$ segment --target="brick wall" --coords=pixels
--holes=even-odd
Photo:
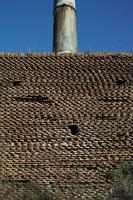
[[[60,187],[66,196],[78,188],[82,189],[82,193],[87,199],[91,199],[97,195],[104,196],[106,190],[111,184],[111,180],[108,179],[107,172],[111,169],[115,167],[121,162],[125,160],[133,160],[133,95],[133,55],[109,54],[97,54],[93,55],[71,54],[62,55],[50,54],[31,54],[26,56],[9,54],[10,55],[0,55],[0,85],[1,91],[0,110],[1,116],[0,139],[0,150],[1,164],[0,179],[19,180],[36,180],[42,183],[50,184],[54,188]]]

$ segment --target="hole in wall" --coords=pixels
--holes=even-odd
[[[88,171],[90,171],[94,170],[94,172],[97,168],[92,166],[88,166],[86,167]]]
[[[103,99],[98,99],[99,101],[110,102],[128,102],[128,101],[127,97],[121,97],[117,98],[119,97],[115,98],[107,97],[103,97]]]
[[[108,115],[108,116],[103,114],[101,115],[96,115],[96,119],[99,120],[116,120],[117,119],[116,116],[114,116]]]
[[[21,82],[20,80],[14,80],[13,82],[13,86],[20,86]]]
[[[70,130],[72,135],[76,135],[74,136],[78,135],[79,131],[78,126],[74,124],[70,125],[68,127]]]
[[[43,97],[39,95],[38,96],[34,96],[20,97],[14,97],[13,99],[18,102],[22,102],[20,101],[25,102],[33,102],[44,103],[51,104],[52,102],[52,100],[47,97]]]
[[[118,79],[116,82],[117,85],[120,86],[126,83],[127,81],[124,79]]]
[[[50,137],[49,139],[48,137],[48,143],[52,142],[51,141]]]

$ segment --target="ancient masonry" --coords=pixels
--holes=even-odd
[[[111,183],[107,173],[110,169],[115,167],[121,162],[127,160],[133,160],[133,55],[129,54],[64,54],[56,54],[29,54],[25,56],[22,54],[0,54],[0,124],[0,181],[5,179],[25,181],[28,180],[34,180],[51,185],[54,188],[58,187],[62,188],[67,197],[67,192],[71,190],[73,186],[82,188],[82,194],[88,199],[93,199],[98,193],[103,197],[107,188]]]

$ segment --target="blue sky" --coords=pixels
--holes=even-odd
[[[89,50],[93,52],[106,52],[104,51],[113,52],[133,52],[133,0],[76,0],[77,14],[78,47],[79,52],[87,52],[89,48]],[[0,31],[0,52],[25,52],[23,53],[32,52],[52,52],[53,25],[53,0],[0,0],[0,24],[1,22]]]

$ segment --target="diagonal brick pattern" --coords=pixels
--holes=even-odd
[[[86,199],[92,199],[98,194],[103,198],[107,188],[112,184],[106,175],[107,171],[117,166],[117,164],[125,160],[133,160],[133,61],[133,54],[94,54],[90,55],[84,54],[29,54],[25,56],[21,54],[0,54],[0,88],[1,92],[0,107],[1,124],[0,129],[0,179],[19,180],[36,180],[42,183],[44,182],[54,188],[60,187],[63,191],[67,198],[68,194],[76,188],[82,189],[82,193]]]

